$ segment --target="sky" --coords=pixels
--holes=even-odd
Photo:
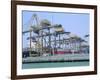
[[[89,34],[89,28],[90,24],[89,26],[90,22],[89,24],[90,20],[89,22],[90,16],[88,13],[75,13],[61,12],[51,12],[41,11],[43,12],[37,11],[38,12],[32,11],[22,11],[22,25],[23,25],[22,27],[23,31],[29,30],[29,26],[30,22],[29,24],[31,18],[33,14],[37,14],[39,21],[44,20],[42,19],[46,19],[48,20],[53,24],[61,24],[66,32],[70,32],[79,36],[82,38],[84,38],[84,35]],[[29,37],[29,33],[25,34],[23,36],[23,47],[27,47],[28,46],[27,42],[28,44],[29,40],[27,40],[27,37]],[[35,23],[33,20],[33,24]]]

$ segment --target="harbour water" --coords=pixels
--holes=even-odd
[[[63,67],[69,67],[82,66],[89,66],[89,61],[81,61],[83,62],[80,61],[78,62],[59,62],[45,63],[26,63],[22,64],[22,69],[26,69],[39,68],[50,68]]]

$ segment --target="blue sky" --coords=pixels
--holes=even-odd
[[[81,37],[82,38],[85,36],[83,35],[89,34],[89,25],[90,27],[89,23],[90,21],[89,20],[90,18],[88,17],[90,17],[88,13],[66,13],[68,12],[65,13],[61,12],[63,13],[59,12],[54,13],[56,12],[41,12],[37,11],[39,12],[29,11],[23,11],[22,14],[22,18],[23,24],[22,22],[23,26],[23,31],[30,29],[29,28],[29,22],[33,14],[37,14],[37,15],[39,19],[40,20],[44,19],[48,19],[52,24],[62,24],[63,27],[66,32],[72,32],[72,33],[77,35]],[[26,47],[28,42],[29,41],[25,39],[29,36],[29,34],[25,34],[24,36],[23,34],[23,47]]]

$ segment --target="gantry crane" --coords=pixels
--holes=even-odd
[[[33,14],[30,20],[29,21],[27,28],[28,26],[29,28],[29,30],[22,32],[23,34],[28,33],[30,33],[30,38],[29,36],[30,44],[30,48],[29,53],[31,57],[32,46],[31,42],[32,44],[32,33],[33,31],[37,34],[39,35],[40,24],[39,23],[39,19],[36,14]],[[33,25],[33,21],[36,21],[36,26],[34,28]]]
[[[45,19],[40,22],[38,16],[35,14],[33,14],[29,22],[29,26],[28,24],[29,30],[23,32],[23,34],[28,33],[29,31],[30,35],[29,40],[30,40],[30,55],[31,53],[32,49],[31,51],[32,47],[31,46],[32,46],[31,41],[32,43],[32,39],[33,35],[32,37],[32,32],[36,33],[37,34],[39,35],[34,37],[38,39],[36,42],[37,46],[42,48],[40,49],[37,50],[39,53],[39,50],[40,50],[41,53],[43,53],[43,36],[44,38],[43,34],[46,33],[46,35],[48,34],[44,31],[42,30],[48,29],[48,30],[50,35],[50,28],[52,27],[50,27],[51,25],[49,21]],[[36,21],[36,25],[33,25],[33,21],[35,20]],[[51,45],[50,42],[50,36],[49,34],[49,45]],[[39,38],[41,38],[40,42],[39,39]],[[45,38],[44,39],[46,42]],[[48,26],[49,26],[49,27],[48,28]]]

